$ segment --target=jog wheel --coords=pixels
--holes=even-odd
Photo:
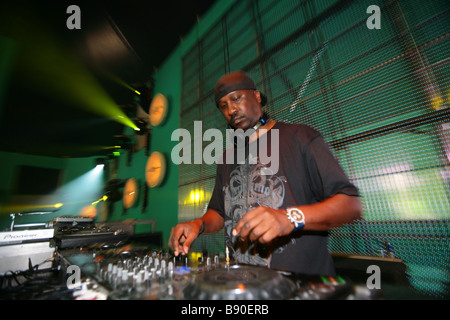
[[[223,267],[207,272],[198,274],[183,290],[184,298],[195,300],[270,300],[289,299],[297,289],[293,282],[276,271],[266,268],[254,266],[233,265],[228,267]]]

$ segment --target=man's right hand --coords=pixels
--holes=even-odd
[[[172,228],[170,236],[169,243],[170,248],[174,250],[174,255],[177,256],[181,253],[183,255],[188,253],[193,242],[199,236],[203,223],[202,219],[197,219],[192,221],[181,223]]]

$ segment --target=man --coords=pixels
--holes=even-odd
[[[233,163],[223,161],[217,165],[216,184],[206,213],[200,218],[184,223],[179,224],[172,229],[169,244],[176,256],[180,254],[187,254],[193,241],[203,232],[214,233],[225,227],[225,240],[236,262],[259,265],[307,274],[333,275],[335,271],[333,263],[327,247],[328,241],[327,230],[342,225],[360,217],[361,207],[356,187],[351,184],[332,154],[320,133],[305,125],[283,123],[267,119],[262,109],[266,102],[265,96],[258,91],[252,79],[241,70],[223,76],[217,83],[215,89],[215,103],[232,129],[255,130],[249,136],[247,150],[256,150],[248,147],[263,140],[268,143],[264,146],[260,143],[256,149],[257,153],[246,153],[246,161]],[[265,148],[269,152],[279,152],[278,157],[277,171],[267,171],[267,165],[260,161],[260,151]],[[274,136],[278,137],[278,141],[272,142]]]

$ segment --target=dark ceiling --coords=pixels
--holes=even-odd
[[[13,4],[0,5],[0,48],[4,53],[2,59],[0,83],[6,83],[5,90],[0,90],[0,149],[4,151],[58,157],[85,157],[108,153],[102,146],[117,145],[115,136],[123,134],[124,125],[97,113],[92,109],[86,109],[83,102],[78,101],[80,97],[92,100],[103,89],[130,118],[135,118],[134,102],[136,95],[124,83],[138,89],[148,89],[152,74],[215,1],[209,0],[186,0],[140,1],[136,0],[106,1],[13,1]],[[74,14],[65,12],[70,5],[79,5],[81,29],[68,29],[66,23]],[[99,87],[92,86],[83,76],[81,71],[93,76]]]

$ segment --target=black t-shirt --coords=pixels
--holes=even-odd
[[[236,157],[229,154],[239,155],[242,149],[231,148],[226,151],[217,167],[216,182],[208,208],[215,210],[225,219],[225,239],[232,251],[237,262],[268,266],[272,268],[307,274],[333,275],[335,271],[331,256],[328,251],[328,232],[299,231],[287,236],[279,238],[269,246],[264,246],[258,243],[244,242],[231,235],[232,228],[246,212],[258,206],[265,206],[279,209],[317,203],[333,195],[340,193],[358,197],[357,188],[351,183],[334,157],[321,134],[306,125],[277,122],[267,134],[248,146],[249,154],[244,162],[236,163]]]

